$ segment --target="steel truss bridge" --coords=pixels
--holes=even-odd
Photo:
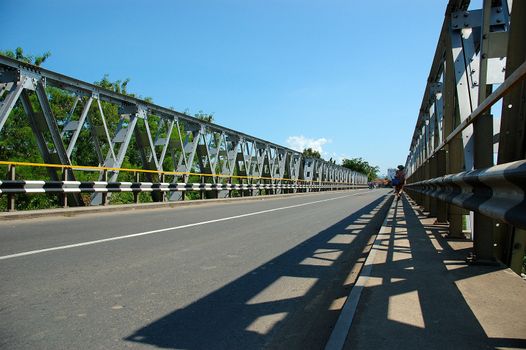
[[[524,81],[526,74],[526,1],[484,0],[482,9],[468,9],[469,1],[451,0],[448,5],[407,158],[408,184],[407,189],[410,195],[440,222],[449,223],[449,236],[463,238],[466,228],[470,229],[474,242],[473,262],[491,263],[499,259],[520,274],[526,243],[526,85]]]
[[[107,204],[110,192],[134,192],[136,200],[138,192],[151,192],[154,201],[183,200],[185,191],[201,191],[203,197],[225,198],[232,195],[232,189],[241,195],[276,194],[281,193],[344,189],[363,187],[367,182],[367,176],[323,160],[303,157],[301,153],[252,136],[201,120],[179,112],[130,96],[114,92],[86,82],[0,55],[0,133],[15,108],[23,108],[37,145],[43,163],[31,164],[3,159],[1,163],[9,166],[9,179],[0,182],[0,194],[9,194],[8,210],[13,209],[15,193],[61,193],[64,205],[79,206],[87,202],[80,197],[81,192],[92,193],[90,205]],[[57,88],[68,95],[71,105],[69,115],[58,116],[53,113],[54,105],[48,94],[50,88]],[[39,166],[48,169],[49,180],[16,179],[16,166]],[[87,164],[75,153],[82,138],[89,139],[97,156],[98,164]],[[139,151],[142,169],[123,169],[122,165],[132,145]],[[94,181],[76,181],[75,171],[96,171],[98,178]],[[112,107],[118,110],[119,119],[112,125],[104,111]],[[123,181],[121,174],[133,172],[133,181]]]
[[[472,8],[469,0],[449,0],[406,160],[407,196],[396,202],[388,189],[280,197],[270,201],[229,201],[231,205],[190,206],[180,210],[134,210],[127,213],[102,206],[117,198],[117,193],[150,194],[153,201],[180,201],[198,194],[204,199],[366,188],[367,176],[319,159],[305,158],[299,152],[138,99],[0,55],[0,147],[15,147],[17,140],[3,138],[16,122],[24,122],[36,148],[29,159],[0,159],[0,172],[7,170],[6,179],[0,177],[0,194],[8,210],[15,208],[16,196],[26,193],[58,195],[64,206],[100,205],[96,207],[54,210],[74,218],[7,222],[2,219],[45,216],[49,211],[0,214],[0,277],[0,305],[2,344],[7,348],[176,348],[195,349],[324,348],[328,350],[414,348],[525,348],[525,283],[505,266],[520,274],[524,271],[526,230],[526,0],[482,0],[482,9]],[[22,178],[26,167],[39,167],[41,179]],[[184,203],[144,205],[156,209]],[[78,151],[91,144],[92,156]],[[130,168],[127,164],[141,164],[141,168]]]
[[[154,201],[183,200],[187,191],[200,191],[202,197],[223,198],[234,195],[253,195],[355,188],[366,184],[366,176],[319,159],[305,158],[298,152],[134,97],[114,92],[52,71],[0,56],[0,133],[15,108],[23,108],[43,162],[39,164],[28,164],[4,159],[0,163],[9,166],[8,179],[0,181],[0,194],[8,194],[7,210],[14,208],[14,196],[18,193],[60,193],[65,205],[80,206],[87,202],[79,194],[91,192],[90,205],[106,204],[111,192],[151,192]],[[473,261],[487,263],[500,260],[520,272],[526,244],[526,86],[524,82],[526,75],[526,4],[522,1],[484,0],[482,9],[470,9],[468,0],[451,0],[448,5],[410,146],[406,164],[408,193],[440,222],[448,223],[450,237],[464,237],[466,229],[470,229],[474,244]],[[64,116],[56,116],[48,91],[55,87],[69,95],[71,103],[70,112]],[[16,166],[41,166],[48,170],[49,180],[17,179],[15,171]],[[89,139],[97,156],[98,164],[84,164],[75,152],[81,139]],[[132,145],[139,151],[142,169],[126,169],[121,167]],[[76,181],[76,174],[82,171],[95,171],[97,178],[91,181]],[[105,113],[109,105],[118,110],[118,119],[111,122]],[[135,175],[131,181],[122,175],[130,172]]]

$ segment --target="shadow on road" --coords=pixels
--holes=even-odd
[[[386,194],[348,217],[256,269],[182,309],[178,309],[136,331],[124,340],[166,348],[203,349],[249,349],[264,348],[303,349],[323,347],[337,318],[345,297],[349,292],[359,271],[356,262],[365,260],[364,248],[370,245],[371,234],[379,229],[391,201],[391,197]]]

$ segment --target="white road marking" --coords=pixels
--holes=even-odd
[[[237,219],[257,215],[283,210],[305,206],[325,202],[336,200],[356,195],[365,191],[361,190],[354,194],[310,202],[294,205],[271,209],[239,215],[217,219],[205,221],[184,225],[165,228],[126,235],[78,243],[29,251],[13,254],[2,256],[0,256],[0,260],[4,260],[24,256],[38,254],[46,252],[69,249],[79,247],[91,245],[113,241],[159,233],[169,231],[204,225],[219,222]]]

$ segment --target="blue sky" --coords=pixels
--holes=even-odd
[[[155,103],[182,111],[214,113],[216,123],[292,148],[313,147],[320,149],[325,159],[361,157],[380,167],[382,172],[405,161],[442,22],[447,0],[385,0],[381,1],[329,0],[230,0],[142,1],[0,0],[0,19],[3,29],[0,38],[0,50],[13,49],[20,45],[27,53],[38,54],[49,50],[53,54],[44,67],[90,82],[98,80],[107,72],[112,80],[130,78],[128,91],[153,98]]]

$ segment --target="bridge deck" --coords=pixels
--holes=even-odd
[[[0,345],[0,349],[189,349],[193,350],[210,349],[322,349],[339,315],[341,306],[359,271],[371,241],[376,235],[389,208],[388,191],[365,189],[341,192],[320,192],[302,195],[196,204],[183,207],[128,211],[18,220],[0,221],[0,321]]]
[[[448,227],[434,224],[435,219],[423,215],[410,200],[404,199],[397,204],[393,205],[383,228],[378,236],[367,264],[372,263],[371,269],[364,268],[361,278],[364,286],[343,349],[391,349],[396,348],[413,349],[441,349],[526,348],[526,283],[520,277],[504,266],[468,266],[464,260],[471,250],[472,242],[444,239]]]

